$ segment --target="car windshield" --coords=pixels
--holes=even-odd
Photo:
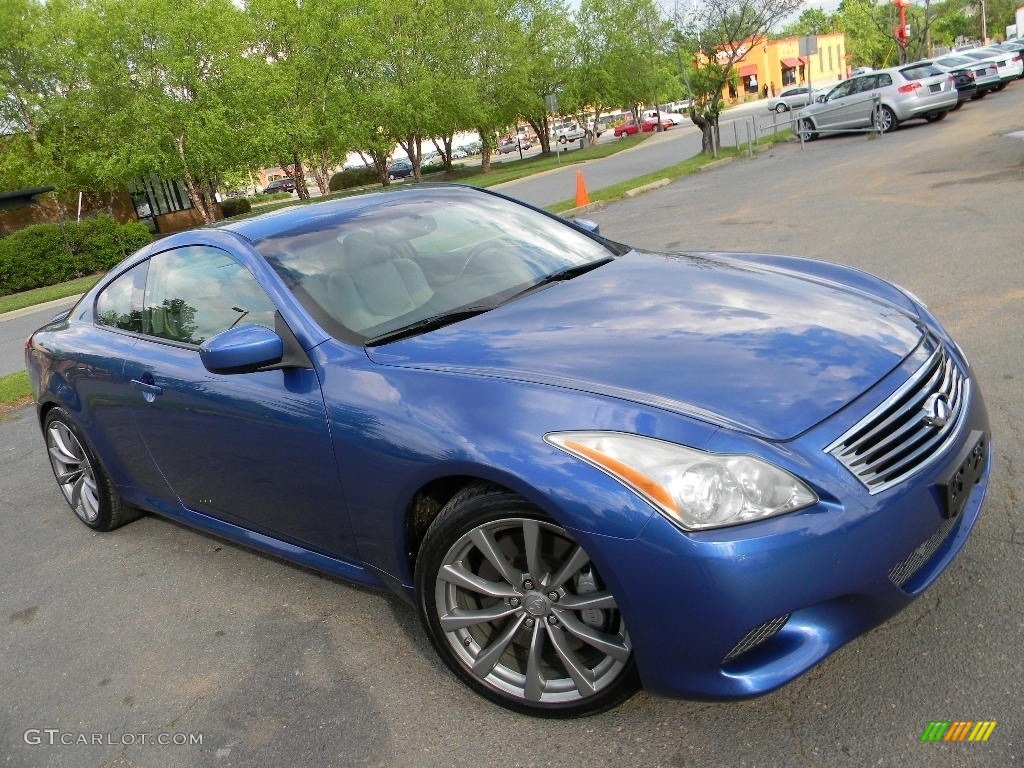
[[[970,66],[976,63],[974,60],[960,56],[951,56],[936,60],[940,65],[945,66],[953,67]]]
[[[360,344],[398,337],[402,328],[422,332],[493,308],[553,279],[565,279],[609,261],[616,253],[600,241],[552,217],[500,197],[478,191],[446,188],[433,191],[426,189],[394,194],[382,202],[316,219],[312,228],[307,222],[300,232],[286,231],[259,241],[256,247],[325,330],[346,341]]]

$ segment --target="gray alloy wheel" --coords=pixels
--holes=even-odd
[[[534,715],[575,716],[603,711],[631,696],[638,686],[630,639],[615,599],[585,551],[563,528],[542,516],[520,497],[505,492],[476,490],[450,501],[428,530],[417,564],[417,589],[421,617],[441,657],[468,685],[505,707]]]
[[[140,515],[138,510],[126,504],[113,487],[103,468],[95,459],[67,413],[61,408],[55,408],[48,412],[44,424],[44,435],[51,466],[58,484],[66,500],[80,520],[91,528],[101,531],[109,531],[135,519]]]
[[[779,114],[786,113],[789,109],[788,105],[784,102],[779,102],[775,107],[775,112]]]
[[[810,141],[816,138],[817,134],[814,130],[814,126],[811,120],[804,118],[798,121],[797,126],[797,133],[801,136],[804,141]]]
[[[898,125],[898,121],[895,114],[891,108],[883,104],[878,107],[874,116],[874,126],[882,133],[887,133],[895,129]]]

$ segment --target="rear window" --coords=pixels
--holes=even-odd
[[[919,64],[910,66],[900,70],[903,77],[909,80],[917,80],[932,76],[941,75],[945,73],[930,63],[928,64]]]

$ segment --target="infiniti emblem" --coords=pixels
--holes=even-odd
[[[952,414],[952,409],[945,394],[935,393],[929,396],[922,407],[924,414],[923,420],[924,424],[938,429],[944,427],[947,423]]]

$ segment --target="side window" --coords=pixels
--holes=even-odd
[[[829,94],[829,99],[832,100],[848,96],[851,92],[857,80],[850,80],[837,85]]]
[[[98,294],[95,305],[95,317],[97,323],[127,331],[142,332],[143,298],[149,261],[140,264],[118,277]]]
[[[876,87],[884,87],[892,85],[892,76],[888,73],[883,73],[878,76],[878,82]]]
[[[214,335],[240,324],[259,324],[274,329],[274,306],[261,287],[248,271],[225,252],[209,246],[191,246],[158,254],[150,260],[142,316],[142,333],[177,342],[197,345]]]

